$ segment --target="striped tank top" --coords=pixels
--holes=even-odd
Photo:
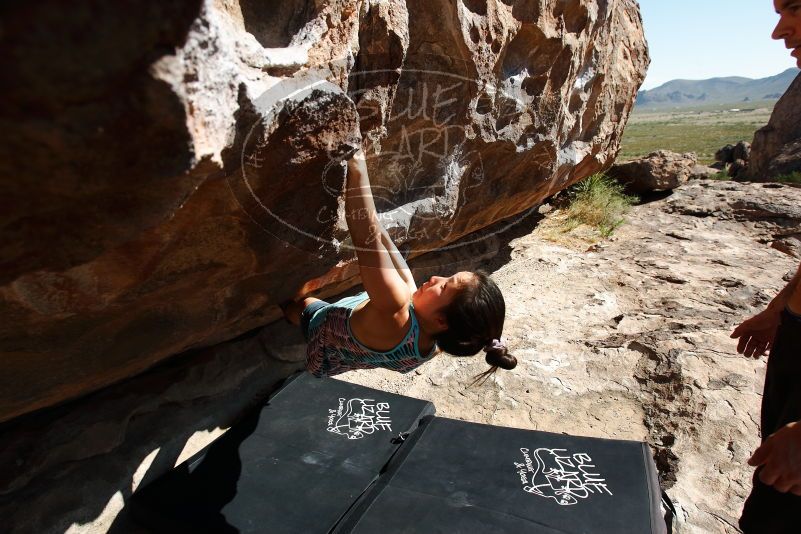
[[[354,308],[369,298],[367,292],[364,291],[356,295],[344,298],[320,309],[312,317],[309,324],[309,340],[307,348],[306,369],[315,376],[330,376],[357,369],[384,368],[404,373],[411,371],[432,358],[436,351],[436,344],[426,356],[421,355],[418,345],[420,331],[412,303],[408,304],[411,321],[411,327],[401,342],[389,351],[376,351],[361,344],[354,336],[350,328],[350,318]]]

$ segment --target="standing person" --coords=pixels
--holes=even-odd
[[[749,357],[758,357],[770,350],[761,409],[761,423],[762,443],[749,460],[749,465],[756,467],[753,479],[753,489],[744,506],[740,524],[744,533],[798,533],[801,529],[799,523],[801,511],[801,265],[795,276],[762,312],[746,320],[733,331],[732,337],[739,338],[737,350]]]
[[[434,357],[439,349],[455,356],[472,356],[484,349],[490,369],[478,377],[485,378],[500,368],[512,370],[517,362],[501,341],[505,312],[505,303],[500,290],[484,271],[460,272],[448,277],[433,276],[418,289],[406,263],[380,222],[374,203],[363,152],[359,150],[347,163],[345,214],[348,226],[357,255],[364,292],[330,303],[311,297],[284,306],[284,314],[290,322],[300,326],[308,343],[306,369],[316,376],[335,375],[349,370],[381,367],[401,372],[408,372]]]
[[[762,312],[746,320],[733,331],[732,338],[739,338],[737,350],[749,357],[757,357],[770,351],[765,381],[761,415],[762,442],[749,460],[749,465],[756,467],[753,479],[753,489],[746,502],[740,520],[740,526],[745,534],[760,533],[780,534],[801,532],[801,264],[794,277]],[[801,0],[774,0],[774,6],[780,18],[772,37],[783,41],[801,68]]]

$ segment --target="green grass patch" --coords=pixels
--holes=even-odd
[[[602,174],[595,174],[572,186],[568,191],[569,205],[566,209],[566,217],[563,228],[563,232],[568,232],[583,224],[596,229],[605,238],[610,236],[625,220],[624,216],[638,199],[623,193],[623,186],[614,180]]]
[[[641,158],[656,150],[663,149],[680,153],[695,152],[701,164],[709,164],[713,162],[715,152],[727,144],[734,144],[741,140],[751,142],[756,131],[767,123],[772,113],[773,103],[769,102],[709,105],[692,109],[666,109],[659,111],[650,111],[637,107],[630,117],[622,138],[619,160],[623,161]]]
[[[796,171],[789,174],[784,174],[774,177],[775,181],[779,182],[788,183],[801,184],[801,172]]]
[[[654,151],[662,149],[680,153],[695,152],[700,163],[707,164],[714,162],[714,153],[727,144],[733,144],[741,140],[752,141],[755,131],[762,125],[745,122],[741,123],[714,122],[706,123],[693,123],[689,121],[666,122],[637,122],[633,119],[626,128],[621,143],[621,151],[619,157],[623,161],[641,158]]]
[[[708,177],[708,178],[712,180],[727,181],[731,180],[731,178],[728,174],[728,170],[720,170],[715,174]]]

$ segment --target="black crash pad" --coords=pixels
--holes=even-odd
[[[660,517],[660,491],[650,450],[645,443],[580,437],[484,425],[435,417],[426,419],[390,463],[386,472],[360,499],[334,531],[338,533],[453,533],[622,534],[662,533],[666,531],[665,521]]]
[[[254,411],[199,453],[134,494],[129,504],[134,518],[155,532],[232,532],[327,533],[378,475],[400,445],[399,434],[413,431],[422,417],[435,413],[432,403],[359,386],[328,378],[319,379],[303,373],[291,378],[264,406]]]

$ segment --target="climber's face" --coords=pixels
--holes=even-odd
[[[791,50],[791,56],[795,58],[799,67],[801,67],[801,0],[774,0],[774,6],[776,11],[779,16],[779,20],[772,34],[772,38],[778,40],[784,40],[785,46]]]
[[[463,271],[455,274],[450,277],[432,276],[428,281],[421,285],[413,295],[413,302],[416,314],[423,320],[435,324],[437,330],[443,330],[447,328],[443,312],[464,287],[473,283],[475,276],[472,272]]]

